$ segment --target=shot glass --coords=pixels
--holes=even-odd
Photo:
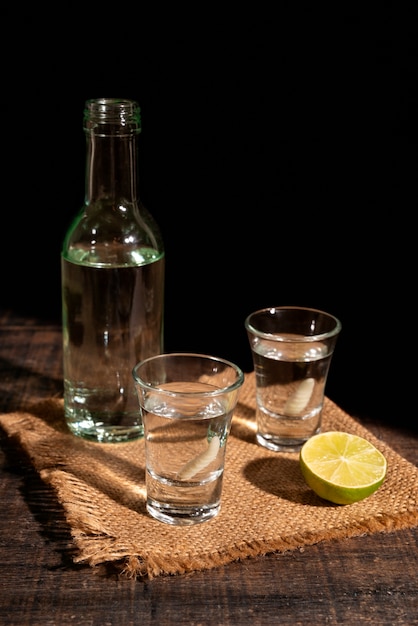
[[[211,356],[189,353],[174,353],[155,356],[138,363],[132,370],[144,429],[146,469],[147,512],[161,522],[182,526],[200,523],[213,518],[220,510],[226,448],[233,413],[245,375],[238,366],[225,360]]]
[[[256,438],[259,444],[273,451],[298,451],[306,440],[321,430],[322,411],[327,377],[336,342],[341,330],[341,323],[336,317],[323,311],[301,307],[282,306],[262,309],[249,314],[245,321],[245,325],[252,353],[256,384],[256,413],[257,431]]]

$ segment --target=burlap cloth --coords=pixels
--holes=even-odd
[[[326,397],[323,416],[323,430],[342,430],[365,437],[383,452],[388,462],[387,478],[379,490],[365,500],[346,506],[333,505],[318,498],[306,485],[300,472],[298,453],[273,453],[255,443],[255,397],[254,374],[247,374],[233,419],[231,435],[228,439],[221,511],[215,519],[192,527],[173,527],[152,519],[145,511],[144,460],[144,440],[123,444],[98,444],[87,442],[69,434],[64,422],[62,399],[50,399],[31,407],[28,411],[0,415],[0,423],[9,435],[17,438],[45,482],[52,485],[64,510],[75,546],[75,561],[95,565],[112,562],[124,575],[132,577],[182,573],[213,568],[252,556],[298,549],[321,541],[396,530],[418,525],[418,469],[400,456]]]

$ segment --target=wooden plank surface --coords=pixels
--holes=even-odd
[[[418,625],[418,528],[320,544],[298,551],[250,559],[210,571],[147,581],[120,579],[112,568],[75,565],[72,560],[73,550],[69,528],[52,489],[43,483],[20,448],[0,430],[0,567],[1,581],[0,604],[0,624],[25,625],[156,625],[183,623],[188,625],[285,624],[300,625],[341,624]],[[39,320],[15,316],[8,311],[0,314],[0,411],[7,412],[17,409],[27,402],[62,394],[61,331],[60,326],[43,324]],[[418,433],[398,426],[362,417],[363,424],[409,461],[418,466]]]

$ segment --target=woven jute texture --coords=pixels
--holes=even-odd
[[[253,556],[299,549],[321,541],[396,530],[418,525],[418,469],[381,441],[326,397],[324,406],[322,430],[341,430],[365,437],[384,453],[388,466],[385,482],[375,493],[362,501],[350,505],[338,506],[321,500],[306,485],[300,472],[298,453],[275,453],[262,448],[255,441],[255,383],[253,372],[247,375],[234,416],[227,448],[221,511],[215,519],[192,527],[174,527],[152,519],[145,510],[144,457],[144,440],[123,444],[99,444],[87,442],[70,434],[65,426],[62,399],[50,399],[31,407],[27,411],[0,415],[0,423],[10,436],[16,437],[44,481],[52,485],[63,508],[74,541],[75,561],[93,566],[111,562],[119,568],[121,574],[130,577],[153,577],[208,569]]]

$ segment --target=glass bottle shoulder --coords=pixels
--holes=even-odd
[[[134,205],[124,202],[108,203],[102,202],[85,205],[70,225],[63,242],[62,255],[65,260],[82,265],[91,265],[96,267],[133,266],[143,265],[162,259],[164,255],[164,247],[162,237],[158,226],[152,216],[143,205]]]

